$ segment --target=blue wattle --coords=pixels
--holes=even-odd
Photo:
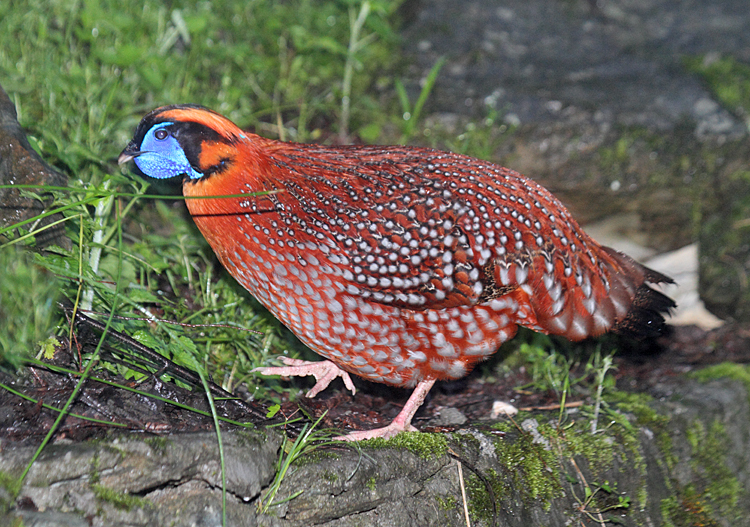
[[[160,179],[166,179],[178,176],[185,175],[192,179],[197,179],[204,176],[192,167],[178,141],[171,134],[162,140],[157,139],[154,134],[156,130],[169,126],[172,123],[161,123],[151,128],[145,136],[140,146],[140,154],[134,158],[134,162],[143,173],[150,177]]]

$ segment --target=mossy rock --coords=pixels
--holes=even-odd
[[[750,321],[750,280],[748,276],[750,269],[750,171],[740,170],[725,177],[714,190],[714,195],[704,201],[703,219],[699,229],[700,255],[699,266],[699,292],[708,309],[721,318],[745,322]]]

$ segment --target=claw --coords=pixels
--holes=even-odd
[[[333,438],[337,440],[348,441],[356,441],[380,437],[386,439],[393,437],[403,431],[418,431],[415,427],[411,425],[411,421],[417,411],[424,401],[428,393],[435,382],[435,379],[430,379],[419,382],[417,386],[399,414],[388,426],[372,430],[352,432],[346,435]]]
[[[302,376],[307,376],[311,375],[315,377],[317,382],[306,394],[307,398],[312,398],[326,388],[337,377],[341,377],[346,387],[354,396],[356,389],[348,373],[340,368],[331,361],[324,361],[314,362],[284,357],[280,360],[287,366],[283,367],[264,367],[256,368],[251,371],[260,373],[263,375],[279,375],[283,377]]]
[[[349,374],[330,361],[313,362],[283,357],[282,362],[287,365],[283,367],[262,367],[251,370],[265,375],[279,375],[284,377],[313,375],[317,381],[313,388],[305,396],[312,398],[329,385],[338,376],[342,377],[345,385],[354,395],[356,391]],[[387,439],[393,437],[403,431],[418,431],[411,423],[412,418],[423,403],[428,393],[434,384],[436,379],[428,379],[418,383],[410,397],[397,417],[387,427],[364,431],[356,431],[333,439],[345,441],[356,441],[380,437]]]

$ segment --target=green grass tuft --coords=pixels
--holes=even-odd
[[[14,368],[20,365],[21,361],[40,350],[53,332],[59,317],[57,302],[60,285],[52,274],[33,262],[33,256],[20,247],[13,246],[0,250],[0,267],[3,271],[0,281],[0,364]]]

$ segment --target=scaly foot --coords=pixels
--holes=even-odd
[[[302,376],[307,376],[311,375],[315,377],[317,382],[312,389],[307,392],[306,397],[312,398],[327,387],[336,377],[340,376],[346,387],[354,395],[356,391],[355,387],[348,373],[340,368],[331,361],[324,361],[314,362],[284,357],[280,360],[288,366],[282,367],[263,367],[252,370],[263,375],[279,375],[283,377]]]
[[[380,437],[387,439],[392,437],[403,431],[418,431],[415,427],[411,425],[411,421],[417,411],[424,401],[428,393],[435,382],[435,379],[423,380],[415,387],[414,391],[401,411],[398,415],[388,426],[376,429],[364,431],[357,431],[334,439],[346,441],[356,441]]]

